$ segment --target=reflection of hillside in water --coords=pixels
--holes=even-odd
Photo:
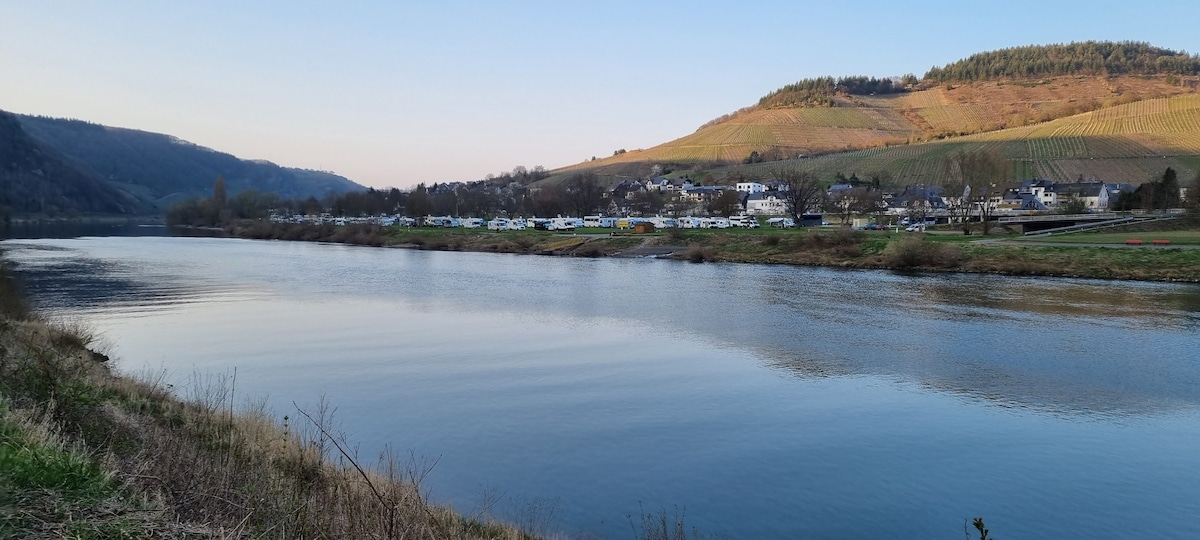
[[[916,302],[913,309],[938,309],[952,317],[956,313],[972,316],[988,316],[993,309],[1003,313],[1017,313],[1055,317],[1086,318],[1097,324],[1105,324],[1108,319],[1119,319],[1115,324],[1159,328],[1166,325],[1188,328],[1200,327],[1200,285],[1165,288],[1152,284],[1122,283],[1118,286],[1106,287],[1104,282],[1021,278],[1009,278],[1005,283],[973,282],[967,286],[942,279],[931,279],[919,285],[915,290],[927,303]],[[977,309],[955,309],[964,307]]]
[[[864,375],[884,376],[1003,407],[1022,408],[1057,415],[1110,416],[1157,415],[1200,406],[1200,362],[1196,361],[1191,333],[1200,326],[1200,287],[1133,283],[1109,284],[1097,281],[1055,280],[956,275],[904,276],[889,273],[825,272],[818,277],[776,273],[759,282],[759,297],[769,308],[754,351],[767,366],[801,378]]]
[[[179,273],[163,269],[144,268],[113,260],[78,256],[74,250],[49,245],[9,243],[4,250],[13,253],[13,257],[6,257],[30,298],[36,301],[38,307],[52,311],[73,310],[102,310],[108,308],[136,306],[136,311],[155,311],[177,305],[212,299],[216,288],[210,284],[183,281]]]

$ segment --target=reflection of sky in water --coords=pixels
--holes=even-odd
[[[566,524],[578,530],[627,535],[622,516],[644,500],[652,507],[681,503],[704,530],[744,537],[859,537],[887,532],[900,537],[947,537],[966,515],[996,516],[1010,536],[1083,537],[1074,523],[1090,522],[1102,530],[1181,533],[1180,516],[1195,515],[1200,367],[1193,355],[1200,302],[1200,286],[958,275],[907,276],[890,273],[762,266],[449,253],[210,239],[113,239],[5,242],[4,247],[42,306],[65,313],[79,312],[107,333],[128,369],[165,366],[185,382],[191,369],[238,371],[239,387],[262,391],[280,411],[327,393],[365,449],[389,443],[441,455],[437,491],[444,500],[469,501],[487,484],[517,495],[562,497]]]
[[[621,260],[579,260],[391,250],[201,239],[93,239],[105,245],[106,256],[92,256],[83,240],[6,243],[19,271],[37,278],[29,280],[30,291],[44,306],[143,312],[194,302],[231,302],[261,294],[296,296],[311,304],[316,317],[322,304],[344,297],[403,298],[411,310],[481,312],[573,329],[612,320],[659,335],[698,340],[755,354],[764,364],[802,376],[873,374],[910,379],[928,387],[1002,403],[1062,413],[1118,415],[1197,405],[1192,335],[1200,325],[1200,286],[965,275],[906,276],[888,273],[744,265],[690,265]],[[220,248],[217,259],[205,254]]]

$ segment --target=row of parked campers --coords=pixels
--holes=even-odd
[[[487,222],[487,228],[491,230],[524,230],[527,228],[533,228],[537,230],[559,231],[568,230],[574,230],[583,225],[583,220],[576,218],[496,218]]]
[[[632,229],[639,223],[652,223],[657,229],[678,228],[725,229],[734,227],[755,228],[761,226],[755,217],[741,215],[728,218],[718,217],[692,217],[672,218],[659,216],[647,218],[623,218],[599,216],[586,216],[582,219],[569,217],[545,218],[496,218],[488,221],[478,218],[426,217],[424,221],[427,226],[443,227],[480,228],[485,227],[490,230],[524,230],[528,228],[552,231],[574,230],[582,227]]]

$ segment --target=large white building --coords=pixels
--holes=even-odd
[[[773,215],[778,216],[787,214],[787,205],[783,198],[778,197],[776,192],[765,192],[761,191],[751,193],[747,196],[745,205],[747,214],[752,215]]]

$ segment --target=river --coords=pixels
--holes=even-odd
[[[426,482],[433,499],[469,512],[494,494],[493,515],[574,536],[633,537],[629,516],[665,509],[702,533],[740,538],[956,538],[966,518],[982,516],[997,538],[1195,538],[1200,525],[1200,286],[952,274],[924,274],[624,259],[581,259],[165,236],[9,240],[0,244],[39,307],[52,315],[86,323],[101,333],[124,373],[165,371],[181,395],[202,374],[235,374],[238,393],[295,419],[294,402],[309,411],[322,396],[335,406],[343,429],[367,456],[387,446],[435,465]]]

